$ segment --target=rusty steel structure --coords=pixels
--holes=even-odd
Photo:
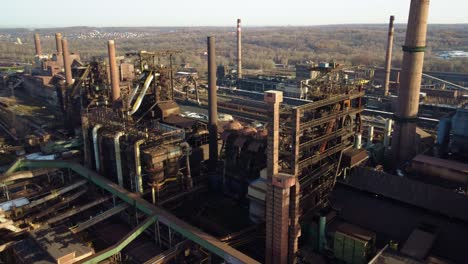
[[[266,263],[295,263],[299,246],[298,241],[300,234],[301,219],[311,213],[329,206],[328,196],[333,190],[337,176],[343,168],[351,165],[340,162],[342,156],[347,157],[354,162],[358,162],[366,157],[365,150],[359,150],[349,151],[352,147],[361,130],[361,114],[364,109],[362,101],[364,94],[362,85],[353,85],[349,86],[336,87],[328,94],[314,93],[313,103],[306,103],[296,106],[288,106],[282,103],[282,92],[276,91],[269,91],[265,93],[265,99],[268,111],[268,125],[267,172],[265,209],[266,235]]]
[[[70,53],[68,43],[61,33],[55,34],[56,55],[45,57],[36,42],[36,72],[51,71],[54,82],[52,87],[62,105],[66,131],[63,140],[44,139],[35,146],[41,152],[25,154],[0,175],[0,263],[30,263],[32,257],[45,258],[58,263],[123,263],[257,263],[276,264],[341,263],[367,263],[389,247],[378,250],[377,233],[403,241],[399,256],[414,253],[409,249],[414,233],[425,232],[427,236],[448,241],[457,228],[456,241],[467,241],[467,213],[460,209],[466,207],[466,164],[420,155],[413,159],[416,129],[429,0],[412,0],[404,53],[401,87],[394,119],[396,123],[392,140],[392,113],[364,108],[373,99],[365,90],[388,101],[394,27],[394,16],[390,17],[386,58],[384,97],[378,82],[373,83],[374,70],[361,66],[347,67],[333,61],[298,65],[295,77],[272,80],[259,75],[257,79],[242,76],[241,19],[237,20],[237,75],[232,70],[228,79],[238,87],[217,86],[215,37],[207,37],[207,78],[195,72],[177,72],[174,55],[183,51],[167,50],[130,52],[118,58],[114,39],[107,42],[107,56],[82,63],[76,53]],[[454,116],[439,124],[441,153],[455,158],[466,157],[466,148],[460,147],[467,139],[464,126],[468,113],[460,110]],[[396,177],[384,171],[398,168],[375,160],[385,159],[391,141],[391,151],[398,165],[411,159],[412,170],[432,177],[421,181],[444,180],[440,187],[419,183],[410,170],[405,177]],[[395,216],[406,231],[428,217],[431,223],[422,225],[407,237],[375,221],[374,209],[379,212],[377,218],[386,223]],[[437,250],[410,255],[411,261],[430,262],[440,252],[439,243],[429,245]],[[426,89],[429,96],[455,99],[460,91]],[[465,260],[467,252],[459,254],[451,247],[443,257]],[[390,118],[362,117],[367,111]],[[419,137],[432,138],[418,128]],[[218,71],[222,76],[227,72],[223,65]],[[56,58],[63,60],[64,73],[61,68]],[[2,115],[9,108],[1,106]],[[392,213],[406,211],[402,216]],[[437,194],[437,200],[428,194]]]
[[[429,0],[412,0],[411,4],[405,43],[403,47],[404,56],[403,57],[401,80],[395,116],[395,128],[392,143],[392,151],[396,164],[409,160],[414,157],[415,153],[416,133],[416,123],[419,107],[419,99],[425,48],[426,50],[426,39],[427,23],[429,8]]]
[[[390,16],[387,45],[385,61],[385,71],[384,92],[384,96],[388,96],[389,94],[390,76],[391,72],[392,56],[393,45],[394,31],[394,22],[395,18],[394,16]]]

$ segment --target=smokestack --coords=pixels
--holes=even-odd
[[[242,77],[242,40],[241,23],[241,19],[237,19],[237,74],[238,79],[241,79]]]
[[[57,52],[56,54],[57,56],[61,56],[63,54],[62,45],[62,35],[61,33],[57,33],[55,34],[56,44],[56,48]]]
[[[388,96],[389,94],[389,86],[391,70],[392,58],[393,41],[394,35],[394,21],[395,17],[394,16],[390,16],[387,47],[386,55],[385,70],[385,74],[384,92],[384,96]]]
[[[41,46],[40,37],[39,33],[35,33],[34,35],[34,39],[35,45],[36,56],[41,56],[42,54],[42,50]]]
[[[294,251],[294,239],[289,240],[289,228],[291,224],[295,224],[296,219],[294,217],[296,214],[294,207],[291,203],[291,191],[293,176],[279,175],[279,150],[280,140],[279,136],[280,124],[280,106],[283,100],[283,92],[270,90],[264,92],[264,100],[267,104],[268,118],[268,128],[267,149],[266,153],[267,157],[267,180],[265,212],[266,243],[265,244],[265,263],[272,264],[270,263],[293,263],[293,257],[288,261],[288,251]]]
[[[392,140],[392,151],[396,164],[401,164],[401,162],[411,159],[415,155],[416,135],[416,124],[419,107],[419,100],[425,48],[426,48],[426,39],[427,23],[430,0],[412,0],[410,8],[405,44],[403,47],[403,61],[401,75],[401,82],[395,115],[395,128]]]
[[[119,107],[120,103],[120,85],[119,74],[116,61],[115,45],[114,40],[109,40],[108,43],[108,52],[109,58],[110,72],[112,92],[112,100],[115,106]]]
[[[209,87],[208,91],[209,109],[209,150],[210,168],[211,172],[215,172],[218,159],[218,140],[217,123],[218,119],[217,106],[217,98],[216,75],[216,64],[215,60],[216,56],[215,51],[215,37],[207,37],[208,59],[208,83]]]
[[[66,82],[68,86],[72,85],[73,81],[72,77],[71,66],[70,54],[69,52],[68,43],[67,39],[62,39],[63,57],[64,68],[65,72]]]

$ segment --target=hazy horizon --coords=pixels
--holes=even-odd
[[[55,29],[78,28],[109,28],[107,29],[116,28],[220,28],[233,27],[233,25],[217,26],[205,26],[201,25],[199,26],[195,25],[183,26],[104,26],[82,25],[61,26],[53,27],[37,27],[13,26],[9,27],[0,25],[0,29],[24,29],[28,30],[49,29]],[[388,26],[388,23],[345,23],[341,24],[328,24],[306,25],[243,25],[243,28],[268,28],[291,27],[316,27],[339,26],[346,26],[350,25],[361,26]],[[428,24],[428,26],[447,26],[468,25],[468,21],[467,23],[436,23]],[[406,26],[406,23],[395,23],[395,27],[402,26]]]
[[[104,0],[100,1],[83,0],[76,4],[64,4],[64,0],[46,0],[40,1],[24,0],[22,1],[9,1],[2,4],[2,9],[7,11],[0,18],[0,28],[34,28],[95,27],[101,28],[106,27],[225,27],[235,25],[235,20],[240,17],[243,21],[243,26],[260,27],[295,26],[318,26],[352,24],[387,24],[389,15],[396,15],[396,24],[406,24],[409,10],[410,0],[362,0],[358,1],[340,0],[316,3],[305,0],[291,0],[287,1],[271,0],[248,1],[246,0],[228,1],[201,0],[197,1],[183,0],[159,3],[159,1],[141,0],[133,4],[127,1]],[[468,17],[465,12],[468,8],[468,1],[455,0],[431,1],[428,24],[468,24]]]

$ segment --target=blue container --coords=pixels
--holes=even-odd
[[[457,111],[455,115],[452,119],[452,131],[455,136],[466,137],[468,137],[468,109],[457,109]]]
[[[439,122],[438,130],[437,135],[437,144],[443,146],[447,144],[448,144],[450,135],[451,125],[451,119],[449,118],[442,118]]]

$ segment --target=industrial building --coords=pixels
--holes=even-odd
[[[69,52],[67,39],[56,34],[57,54],[50,56],[42,54],[39,35],[34,35],[37,63],[31,72],[11,75],[2,89],[2,95],[15,91],[14,103],[1,98],[0,113],[2,137],[9,138],[0,147],[11,158],[2,160],[3,171],[0,177],[0,262],[9,263],[376,263],[466,263],[468,253],[464,247],[468,242],[468,164],[468,116],[465,86],[431,76],[422,73],[429,0],[412,0],[401,72],[391,69],[394,16],[390,20],[386,67],[382,70],[359,66],[348,67],[334,62],[298,65],[295,76],[250,76],[242,72],[242,44],[241,19],[237,20],[237,51],[235,76],[216,63],[216,38],[207,37],[208,74],[205,86],[203,76],[175,74],[173,63],[174,50],[128,52],[120,58],[119,42],[107,41],[108,57],[86,62]],[[52,107],[43,112],[25,94],[46,95],[36,99]],[[51,112],[61,120],[53,126],[49,124]],[[421,80],[425,77],[436,81],[429,86]],[[200,113],[196,119],[187,109]],[[156,63],[162,57],[167,64]]]

